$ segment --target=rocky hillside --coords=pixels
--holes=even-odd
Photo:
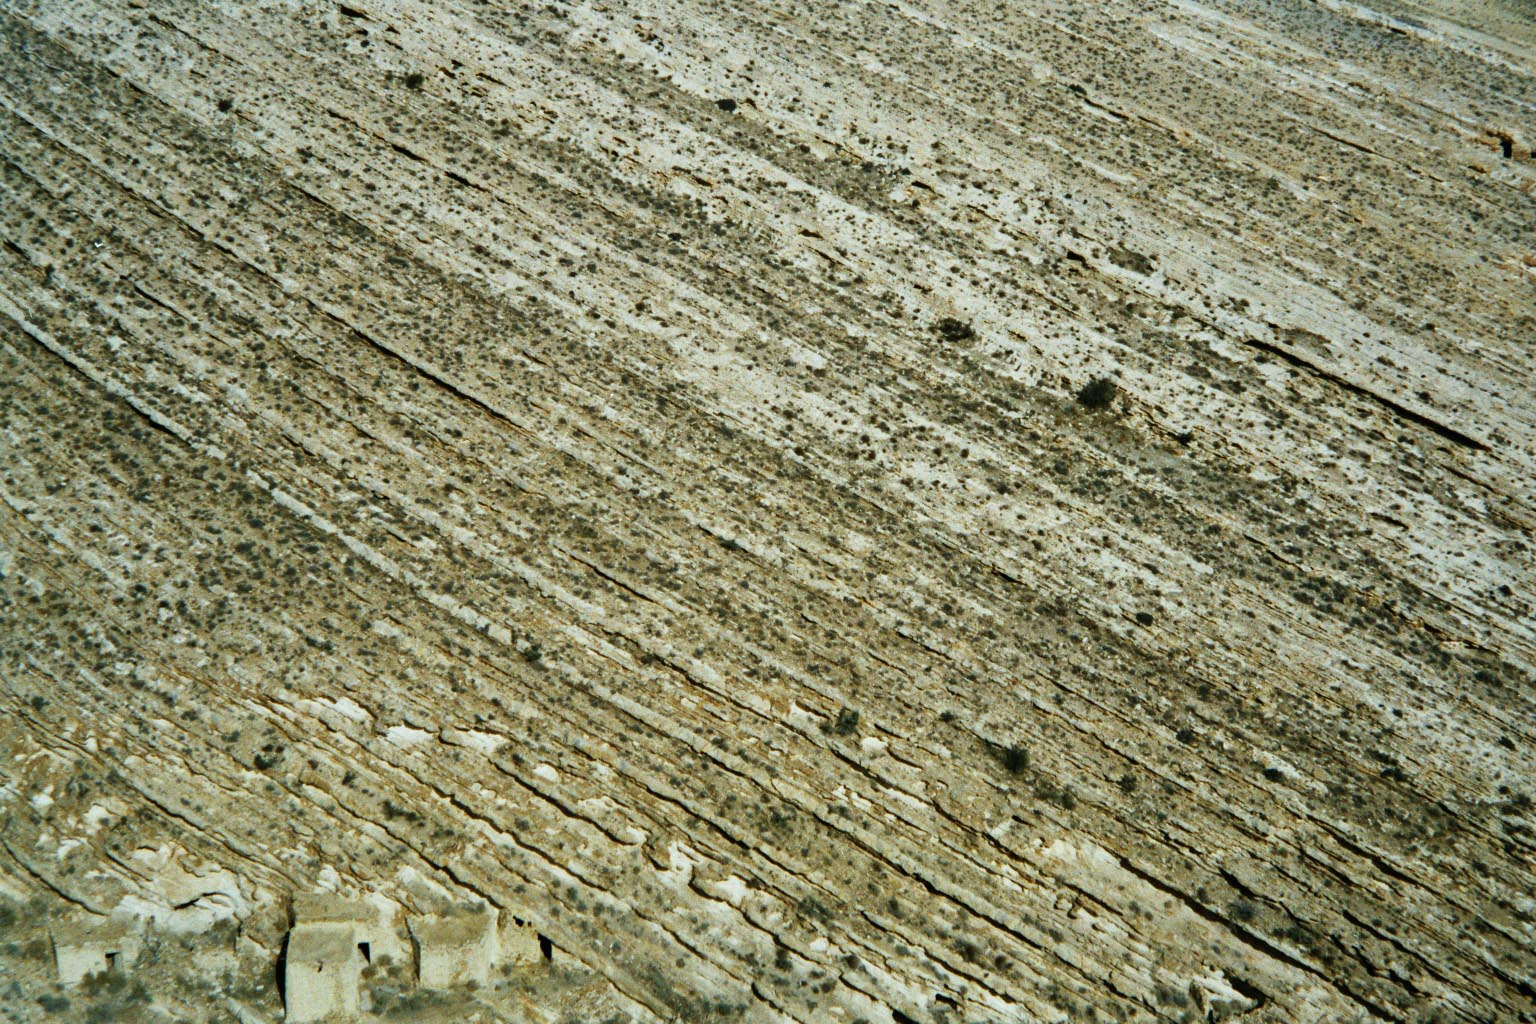
[[[564,1021],[935,1024],[1089,1021],[1476,1022],[1536,1020],[1536,11],[1523,0],[1223,0],[519,3],[477,0],[6,0],[0,4],[0,871],[0,1002],[13,1022],[96,1012],[54,979],[47,921],[113,913],[160,937],[226,935],[240,967],[199,995],[146,989],[102,1019],[280,1020],[274,977],[292,893],[325,889],[418,913],[472,899],[532,925],[585,987]]]

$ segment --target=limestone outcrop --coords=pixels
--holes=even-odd
[[[325,1009],[389,1019],[894,1024],[1102,1021],[1520,1022],[1536,1007],[1536,59],[1536,16],[1519,0],[1113,0],[1035,4],[353,0],[8,0],[0,5],[0,992],[13,1019],[279,1021],[284,985]],[[48,928],[116,915],[145,942],[131,973],[100,969],[108,949]],[[289,907],[316,888],[368,905]]]

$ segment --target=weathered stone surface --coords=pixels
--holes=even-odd
[[[497,962],[516,965],[536,964],[543,960],[552,959],[552,950],[545,945],[546,941],[531,924],[509,914],[502,914],[499,920],[495,948]]]
[[[496,910],[480,907],[472,909],[462,909],[411,920],[411,933],[416,945],[419,984],[428,989],[444,989],[469,985],[484,985],[489,981],[491,969],[498,957],[498,916]]]
[[[119,918],[99,918],[87,915],[73,915],[54,922],[50,929],[54,956],[59,984],[65,987],[75,986],[92,975],[102,975],[114,971],[130,972],[142,946],[142,938],[133,922]]]
[[[285,961],[285,1020],[293,1024],[300,1024],[355,1016],[361,1008],[360,986],[364,960],[351,924],[312,922],[297,924],[290,934]]]
[[[411,956],[403,923],[399,921],[395,907],[383,900],[341,896],[330,891],[293,893],[289,909],[294,926],[306,924],[327,924],[346,925],[353,929],[355,941],[364,947],[365,959],[382,957],[404,962]]]
[[[1536,160],[1536,17],[1516,0],[816,4],[6,0],[0,27],[0,893],[103,916],[124,903],[195,935],[236,921],[243,982],[148,992],[173,1019],[279,1019],[273,976],[291,893],[326,887],[395,902],[409,920],[472,899],[524,920],[583,975],[581,1019],[844,1022],[1522,1020],[1536,1013],[1536,716]],[[0,966],[22,1018],[53,1013],[44,917],[6,905],[17,934]],[[558,974],[537,964],[441,1011],[466,1021],[507,992],[549,992]],[[412,997],[391,974],[361,982],[380,1008]]]

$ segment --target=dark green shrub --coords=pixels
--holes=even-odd
[[[834,720],[823,724],[822,730],[827,733],[842,736],[852,735],[857,730],[860,720],[860,713],[845,706],[838,711]]]
[[[1076,807],[1077,801],[1074,793],[1069,787],[1058,784],[1053,780],[1041,777],[1035,781],[1034,792],[1037,798],[1053,804],[1063,810],[1071,810]]]
[[[971,340],[975,338],[975,333],[970,324],[950,317],[946,317],[939,320],[935,325],[935,330],[943,341],[947,343],[957,343]]]
[[[1088,409],[1099,410],[1110,407],[1118,395],[1119,389],[1113,380],[1105,377],[1098,377],[1091,380],[1076,393],[1076,401]]]
[[[1012,744],[1005,747],[1001,746],[996,749],[996,755],[1004,767],[1012,774],[1022,774],[1030,768],[1030,758],[1028,748],[1021,744]]]
[[[51,1014],[67,1012],[71,1004],[66,997],[49,994],[44,994],[36,1000],[45,1013]]]

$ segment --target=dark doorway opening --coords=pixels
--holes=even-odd
[[[275,985],[280,1002],[286,1007],[286,963],[289,940],[286,934],[283,939],[275,965]]]

